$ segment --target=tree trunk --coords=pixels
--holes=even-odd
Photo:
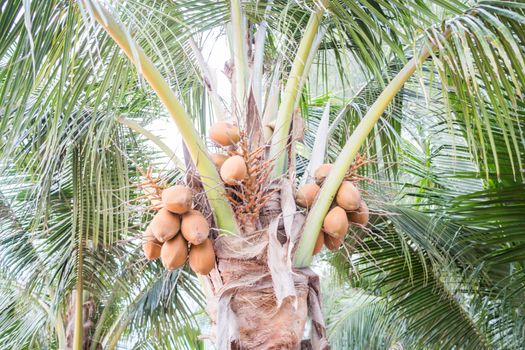
[[[91,337],[94,326],[94,322],[90,319],[94,316],[95,304],[92,297],[89,297],[87,301],[84,302],[82,306],[83,328],[83,340],[82,349],[87,350],[91,349]],[[74,339],[76,304],[76,291],[73,291],[69,301],[65,322],[66,324],[66,350],[74,350]],[[96,350],[102,350],[101,344],[97,344]]]
[[[304,221],[304,215],[296,210],[291,185],[287,180],[279,183],[280,191],[273,194],[271,199],[254,222],[243,225],[241,236],[221,236],[215,239],[217,266],[208,277],[209,286],[208,311],[214,326],[217,349],[294,349],[308,348],[303,340],[307,320],[312,320],[310,348],[317,349],[328,349],[320,305],[319,277],[309,269],[292,269],[292,257],[295,245],[300,235]]]

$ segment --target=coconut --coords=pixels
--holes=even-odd
[[[155,260],[160,257],[162,243],[156,240],[151,230],[150,226],[148,226],[142,237],[142,246],[144,254],[147,259],[151,261]]]
[[[218,153],[212,153],[211,155],[210,153],[210,158],[217,168],[220,168],[226,159],[228,159],[228,156],[224,154]]]
[[[317,184],[311,183],[310,184],[306,184],[299,187],[296,194],[296,203],[302,207],[308,208],[313,204],[318,193],[320,188]]]
[[[192,206],[192,201],[193,195],[191,189],[185,186],[180,185],[176,185],[165,189],[162,193],[162,200],[164,207],[171,212],[178,214],[182,214],[190,210]]]
[[[237,155],[229,158],[224,162],[220,169],[220,174],[222,179],[226,184],[231,185],[235,185],[246,178],[247,174],[247,169],[246,164],[244,160],[241,156]]]
[[[192,244],[198,245],[204,242],[208,237],[210,228],[208,222],[204,216],[200,212],[195,210],[192,210],[182,216],[181,232],[185,239]]]
[[[340,207],[336,206],[328,212],[324,220],[323,224],[323,228],[324,232],[333,237],[341,239],[345,236],[349,228],[349,224],[345,210]]]
[[[315,180],[318,185],[322,184],[330,172],[332,168],[332,164],[325,163],[318,167],[314,173]]]
[[[185,263],[188,256],[188,251],[187,242],[182,235],[178,235],[172,239],[164,243],[161,249],[161,260],[164,267],[168,270],[172,270],[176,269],[180,267]]]
[[[240,140],[240,133],[238,127],[232,123],[228,122],[217,122],[210,128],[209,133],[210,138],[216,143],[222,146],[227,146],[232,145],[236,143]]]
[[[213,244],[210,239],[206,239],[204,242],[198,245],[192,245],[190,250],[189,257],[189,263],[192,270],[196,273],[203,275],[207,275],[215,266],[215,254]]]
[[[353,211],[358,209],[360,205],[361,201],[361,197],[359,191],[355,185],[349,181],[343,181],[337,192],[336,197],[336,201],[337,205],[348,211]]]
[[[314,248],[313,253],[311,254],[315,255],[318,254],[321,250],[325,242],[324,232],[323,234],[322,230],[318,235]]]
[[[359,209],[356,210],[348,213],[348,220],[352,222],[360,225],[365,226],[368,224],[369,218],[369,211],[368,207],[365,202],[361,200]]]
[[[150,228],[154,235],[157,240],[162,243],[172,238],[179,232],[180,226],[180,216],[169,211],[165,208],[162,208],[154,217],[150,224]]]
[[[343,242],[343,239],[333,237],[327,234],[324,234],[324,243],[327,248],[331,251],[335,251],[335,250],[339,249]]]

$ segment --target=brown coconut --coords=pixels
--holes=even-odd
[[[150,224],[150,228],[154,235],[157,240],[162,243],[172,238],[179,232],[180,226],[180,216],[169,211],[165,208],[162,208],[154,217]]]
[[[192,270],[196,273],[203,275],[207,275],[215,266],[215,254],[213,244],[210,239],[206,239],[204,242],[198,245],[192,245],[190,250],[189,257],[189,263]]]
[[[182,216],[181,232],[185,239],[192,244],[198,245],[204,242],[208,237],[210,228],[208,222],[204,216],[198,210],[192,210]]]
[[[145,231],[142,238],[142,246],[144,254],[147,259],[151,261],[155,260],[160,257],[162,243],[156,240],[149,226],[148,226]]]
[[[345,236],[349,228],[349,224],[345,210],[343,208],[336,206],[329,211],[324,220],[323,224],[323,228],[324,232],[333,237],[341,239]]]
[[[247,169],[246,164],[244,160],[241,156],[237,155],[229,158],[224,162],[220,169],[220,174],[222,179],[226,184],[231,185],[235,185],[246,178],[247,174]]]
[[[329,174],[332,168],[332,164],[325,163],[318,167],[314,173],[314,177],[317,184],[321,185]]]
[[[311,207],[314,202],[317,195],[320,189],[318,185],[314,183],[309,183],[311,184],[306,184],[299,187],[296,194],[296,202],[299,206],[307,208]]]
[[[162,200],[164,207],[172,213],[181,214],[191,210],[192,204],[193,195],[191,189],[185,186],[180,185],[176,185],[166,189],[162,191]]]
[[[188,251],[187,242],[182,235],[178,235],[174,238],[166,242],[162,245],[161,252],[161,260],[164,267],[168,270],[173,270],[178,268],[184,265],[188,256]]]
[[[348,211],[353,211],[358,209],[361,202],[361,198],[360,193],[358,189],[352,182],[348,181],[343,181],[337,192],[336,197],[336,201],[337,205]]]
[[[365,226],[368,224],[369,218],[369,211],[368,207],[365,202],[361,200],[359,209],[355,210],[357,211],[352,211],[348,213],[348,220],[352,222],[360,225]]]
[[[324,234],[324,243],[327,248],[331,251],[334,251],[340,248],[343,242],[343,239],[333,237],[327,234]]]
[[[210,157],[215,166],[220,169],[220,168],[226,159],[228,159],[228,156],[224,154],[218,153],[212,153],[211,155],[210,153]]]
[[[324,234],[321,230],[321,232],[319,232],[314,248],[314,249],[312,254],[315,255],[319,253],[322,249],[323,246],[325,242],[325,239]]]
[[[240,138],[240,132],[238,127],[232,123],[228,122],[217,122],[210,128],[209,133],[210,138],[216,143],[222,146],[229,146],[239,142]]]

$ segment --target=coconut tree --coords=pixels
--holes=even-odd
[[[0,61],[2,192],[2,303],[0,339],[9,348],[201,347],[197,338],[204,319],[192,311],[204,303],[213,328],[203,332],[220,348],[328,348],[329,340],[336,348],[518,348],[522,347],[523,244],[523,123],[525,112],[522,94],[525,69],[525,6],[517,1],[434,1],[200,2],[123,1],[2,1]],[[141,260],[142,234],[153,215],[170,209],[161,191],[177,183],[191,189],[194,207],[207,218],[214,253],[211,270],[183,267],[172,271],[173,265]],[[232,91],[219,91],[217,79],[202,51],[209,35],[226,35],[232,57],[224,66]],[[169,116],[177,127],[185,147],[177,153],[143,125],[159,117]],[[316,269],[309,268],[323,241],[332,252],[322,252]],[[324,177],[314,173],[325,163],[332,163]],[[143,141],[150,140],[165,156],[161,156]],[[176,233],[185,255],[189,244]],[[191,241],[190,258],[201,246]],[[322,289],[316,271],[327,275]],[[323,293],[326,297],[325,319],[320,305]],[[217,153],[228,159],[217,168]],[[159,251],[174,255],[166,242]]]

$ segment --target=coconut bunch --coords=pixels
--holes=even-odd
[[[354,182],[349,180],[344,180],[340,186],[330,209],[323,221],[322,231],[319,235],[313,253],[315,254],[319,253],[324,245],[331,251],[338,249],[342,244],[351,224],[359,225],[363,227],[367,225],[369,220],[369,211],[366,203],[362,200],[360,192]],[[332,168],[332,164],[322,164],[314,173],[315,182],[302,185],[297,189],[296,196],[296,204],[301,207],[308,209],[312,206],[326,178],[329,174]]]
[[[223,153],[210,153],[211,159],[219,171],[220,176],[226,187],[226,196],[235,212],[238,222],[246,228],[254,225],[262,208],[267,202],[275,190],[266,186],[271,172],[271,161],[265,159],[265,146],[261,146],[252,150],[249,149],[249,141],[244,133],[233,123],[220,121],[214,124],[209,131],[209,138],[222,149]]]
[[[193,205],[193,196],[191,188],[181,185],[176,185],[163,190],[161,194],[162,207],[155,215],[143,235],[143,251],[146,258],[151,261],[160,258],[164,267],[168,270],[173,270],[183,266],[188,259],[190,267],[195,273],[207,275],[215,265],[215,254],[212,241],[208,238],[210,229],[207,219],[200,211],[192,209]]]

